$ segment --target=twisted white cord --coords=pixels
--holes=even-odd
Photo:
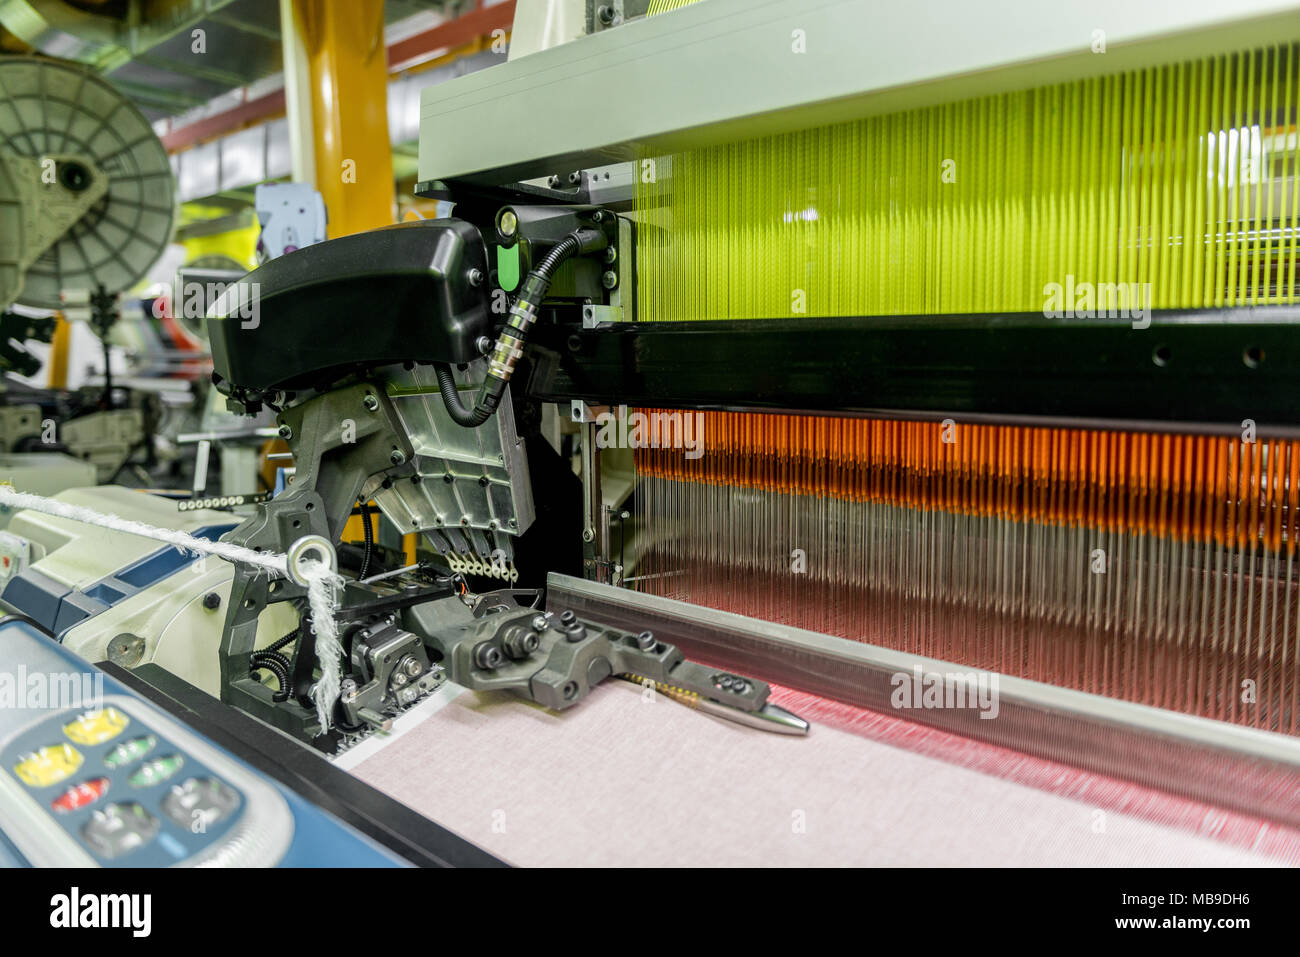
[[[0,506],[16,509],[26,509],[156,540],[196,555],[213,555],[232,562],[241,562],[262,569],[274,575],[287,578],[288,559],[285,555],[266,552],[228,543],[203,539],[179,530],[160,527],[33,494],[20,492],[8,485],[0,484]],[[309,560],[301,563],[299,571],[308,584],[308,602],[312,612],[312,630],[316,638],[316,653],[322,674],[312,691],[322,729],[330,728],[333,707],[339,696],[342,652],[335,615],[338,607],[338,591],[344,580],[323,563]]]

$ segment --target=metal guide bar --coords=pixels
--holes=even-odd
[[[1153,311],[1148,325],[1109,319],[1052,319],[1036,314],[724,320],[613,324],[595,328],[540,324],[534,331],[529,396],[542,401],[652,407],[797,412],[1010,421],[1037,425],[1135,427],[1157,430],[1238,433],[1248,418],[1262,435],[1291,436],[1300,426],[1300,306],[1269,306],[1227,309]]]
[[[1300,826],[1300,740],[999,674],[997,717],[985,720],[975,708],[919,708],[897,711],[890,702],[899,674],[910,678],[919,666],[923,675],[988,674],[975,669],[563,575],[548,576],[547,605],[549,610],[572,609],[580,616],[632,631],[648,629],[692,658],[799,690],[1017,751],[1129,781],[1147,787],[1292,826]]]
[[[841,0],[711,0],[661,16],[649,17],[514,59],[421,92],[419,180],[468,180],[493,185],[640,157],[644,151],[668,152],[847,121],[870,116],[1280,42],[1300,36],[1295,0],[1184,0],[1176,4],[1135,4],[1126,0],[987,0],[978,4],[940,0],[896,4]],[[924,54],[917,55],[916,37],[925,37]]]

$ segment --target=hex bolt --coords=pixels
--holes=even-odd
[[[536,651],[539,645],[539,636],[533,631],[512,630],[504,639],[503,644],[507,656],[515,660],[521,660],[529,656]]]
[[[635,638],[636,644],[639,649],[643,651],[649,651],[656,645],[656,639],[651,631],[646,630],[638,634]]]
[[[547,616],[539,614],[532,619],[531,624],[532,628],[538,632],[543,632],[547,630],[549,626],[549,620]]]
[[[618,284],[618,276],[613,270],[604,272],[602,279],[602,283],[605,288],[611,290],[615,288]]]
[[[287,441],[291,439],[293,435],[292,429],[286,424],[279,426],[278,434],[281,438]]]
[[[504,661],[504,657],[499,647],[485,642],[477,647],[474,652],[474,659],[477,666],[482,669],[492,670],[500,666]]]
[[[202,604],[205,609],[214,610],[220,607],[221,603],[221,597],[215,592],[210,592],[205,594],[202,600]]]
[[[405,463],[406,457],[404,453],[399,449],[393,449],[389,460],[395,465],[401,465]]]
[[[366,393],[362,400],[365,408],[369,411],[374,412],[379,408],[379,400],[373,393]]]

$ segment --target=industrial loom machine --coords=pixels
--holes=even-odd
[[[325,241],[270,261],[230,288],[207,316],[217,387],[235,412],[272,410],[295,459],[292,483],[251,510],[188,509],[113,488],[71,491],[55,499],[288,557],[288,580],[34,511],[16,513],[8,528],[30,551],[1,597],[70,650],[181,694],[176,678],[335,757],[336,764],[499,857],[515,863],[1293,863],[1300,859],[1300,287],[1300,6],[1277,0],[1141,5],[1114,2],[879,5],[841,0],[623,1],[580,21],[584,35],[545,49],[540,24],[584,3],[520,4],[510,62],[423,91],[419,193],[454,204],[452,215]],[[312,694],[324,675],[302,562],[337,570],[342,686],[323,723]],[[386,552],[372,541],[371,513],[422,540],[413,557]],[[640,704],[659,694],[723,720]],[[355,513],[366,542],[341,541]]]

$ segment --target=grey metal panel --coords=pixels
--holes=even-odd
[[[266,149],[266,179],[274,179],[291,176],[292,172],[292,160],[287,119],[282,118],[265,123],[267,140]]]
[[[225,137],[221,140],[220,161],[220,189],[225,190],[243,187],[263,182],[266,178],[267,125],[262,125],[240,131]]]
[[[211,195],[219,190],[220,176],[220,141],[195,147],[182,155],[179,176],[179,200],[186,201]]]
[[[915,0],[905,3],[868,3],[861,0],[708,0],[672,13],[639,20],[424,91],[421,104],[420,178],[503,182],[636,157],[637,148],[666,151],[813,126],[1300,37],[1300,4],[1293,0],[1033,0]],[[1093,34],[1105,30],[1105,54],[1092,53]],[[807,53],[791,52],[795,30],[805,36]]]

